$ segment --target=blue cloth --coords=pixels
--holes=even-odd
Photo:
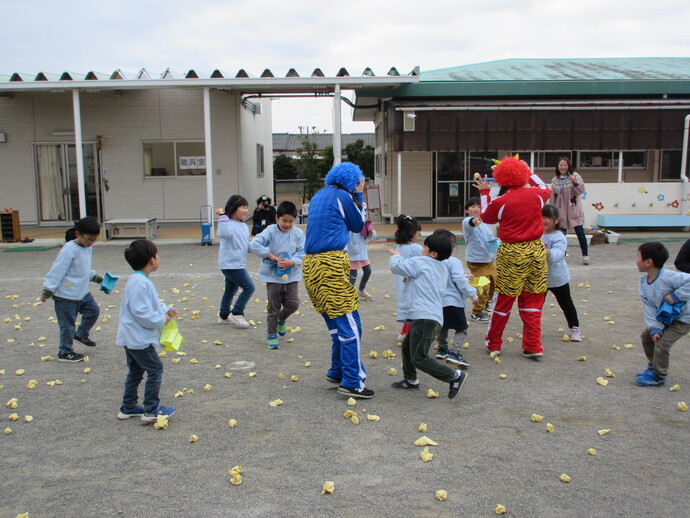
[[[690,300],[690,274],[683,273],[661,268],[650,284],[647,274],[642,276],[638,285],[638,292],[643,304],[645,322],[651,334],[663,334],[664,323],[657,319],[657,315],[662,306],[666,295],[670,293],[675,303]],[[676,320],[685,323],[690,323],[690,306],[685,304]]]
[[[427,256],[413,257],[405,260],[399,255],[391,255],[389,264],[391,271],[395,274],[407,277],[402,295],[398,300],[398,307],[396,320],[400,322],[407,322],[424,319],[437,321],[441,326],[443,322],[443,295],[446,288],[448,276],[448,270],[442,262]]]
[[[322,315],[328,328],[332,341],[331,367],[326,375],[332,378],[341,380],[340,385],[349,388],[365,388],[366,371],[360,359],[360,351],[362,330],[359,312],[356,310],[350,313],[331,319],[324,312]]]
[[[85,296],[79,301],[67,300],[54,300],[54,306],[59,328],[59,354],[65,354],[73,351],[73,342],[75,335],[80,338],[88,338],[90,331],[96,322],[99,315],[99,309],[97,304],[90,293],[88,291]],[[81,314],[80,325],[75,330],[75,324],[78,314]]]
[[[450,257],[442,262],[448,272],[448,280],[443,295],[442,305],[444,308],[451,306],[459,308],[465,308],[465,299],[469,298],[472,299],[478,294],[474,287],[470,286],[469,281],[465,275],[462,263],[457,257]]]
[[[263,259],[260,266],[259,277],[261,282],[269,282],[283,284],[300,281],[301,277],[301,267],[305,253],[304,249],[305,237],[304,233],[300,228],[295,226],[288,232],[281,231],[278,225],[274,224],[269,226],[262,232],[254,237],[250,244],[251,252]],[[295,262],[295,267],[290,268],[287,280],[283,280],[282,276],[285,272],[278,269],[277,264],[267,258],[269,252],[278,257],[288,257]]]
[[[217,234],[220,241],[218,260],[218,265],[221,270],[226,269],[238,269],[245,268],[247,255],[250,251],[249,242],[249,229],[246,223],[232,219],[223,215],[219,217]]]
[[[547,234],[543,234],[541,239],[548,251],[547,258],[548,271],[547,278],[547,288],[556,288],[564,285],[569,282],[570,278],[569,270],[566,262],[567,240],[564,234],[557,230]]]
[[[682,301],[675,304],[670,304],[666,301],[664,301],[661,306],[657,315],[657,320],[665,325],[669,325],[675,321],[680,315],[683,307],[687,302]]]
[[[309,214],[306,237],[305,250],[307,254],[316,254],[331,251],[344,250],[349,240],[349,232],[361,232],[364,224],[366,212],[357,207],[350,193],[333,185],[329,185],[320,190],[311,198],[309,206]],[[363,204],[364,197],[362,193],[355,193],[358,203]]]
[[[255,290],[254,282],[245,269],[234,269],[236,270],[223,269],[222,272],[225,278],[225,286],[224,293],[222,297],[219,312],[221,318],[226,319],[231,311],[231,303],[239,287],[242,291],[232,306],[232,314],[237,315],[244,315],[244,310],[248,301],[249,301]]]
[[[136,350],[142,350],[152,345],[160,349],[160,332],[166,321],[166,314],[171,308],[160,301],[154,285],[147,275],[139,271],[135,271],[126,284],[121,303],[120,312],[120,321],[115,341],[116,345],[122,346]]]
[[[462,223],[462,230],[466,245],[466,250],[465,261],[476,263],[489,263],[495,260],[495,254],[498,242],[492,232],[490,227],[486,223],[482,223],[478,226],[472,226],[471,222],[475,217],[465,217]]]
[[[144,396],[143,406],[146,413],[156,412],[160,403],[159,394],[162,381],[163,365],[157,352],[152,344],[143,349],[124,348],[128,368],[121,410],[134,409],[138,403],[138,387],[142,380],[144,373],[147,373]]]
[[[416,243],[409,243],[405,244],[396,245],[395,251],[399,252],[402,258],[407,259],[413,257],[417,257],[422,256],[423,247]],[[399,275],[395,275],[395,282],[396,296],[399,301],[402,296],[403,290],[405,283],[405,276]]]
[[[81,301],[89,291],[88,283],[96,273],[91,267],[93,247],[82,247],[74,240],[65,244],[60,251],[45,279],[43,285],[44,289],[51,292],[57,297],[74,301]]]

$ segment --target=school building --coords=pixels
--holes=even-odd
[[[690,111],[690,58],[624,58],[616,59],[513,59],[421,72],[418,82],[386,91],[357,91],[354,119],[374,121],[376,139],[376,181],[380,187],[382,211],[385,215],[407,214],[432,219],[456,218],[463,214],[464,200],[478,193],[472,184],[473,173],[490,174],[492,159],[518,153],[549,184],[560,156],[569,157],[587,185],[584,197],[586,224],[608,226],[690,226],[690,192],[687,175],[688,124]]]

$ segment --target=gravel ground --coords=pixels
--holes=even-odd
[[[161,269],[152,276],[161,297],[184,313],[179,328],[186,339],[183,357],[167,354],[161,400],[178,408],[167,430],[155,430],[136,419],[116,420],[126,370],[123,350],[114,345],[121,293],[106,295],[93,289],[103,320],[92,334],[99,346],[90,350],[76,343],[75,351],[89,353],[90,363],[66,364],[40,359],[49,355],[57,358],[57,326],[48,319],[54,315],[52,304],[34,305],[57,250],[0,254],[0,339],[4,353],[0,361],[0,400],[19,399],[16,411],[4,406],[3,427],[11,426],[12,434],[0,434],[4,475],[0,483],[0,518],[29,512],[31,517],[155,516],[494,516],[494,505],[503,504],[511,517],[685,517],[689,514],[690,413],[677,411],[678,401],[690,402],[690,361],[687,338],[675,344],[667,386],[660,388],[636,387],[633,374],[646,365],[639,338],[644,323],[636,286],[639,276],[634,264],[637,242],[591,247],[592,265],[579,265],[577,252],[571,253],[571,285],[585,340],[578,344],[561,341],[566,320],[549,294],[543,320],[545,359],[541,364],[519,356],[521,324],[515,309],[505,335],[511,337],[497,365],[486,353],[482,343],[486,324],[471,322],[465,356],[470,362],[468,382],[455,400],[447,400],[447,385],[421,373],[421,391],[399,391],[389,385],[401,376],[393,284],[385,243],[369,247],[374,271],[369,287],[374,300],[360,304],[364,331],[362,354],[375,398],[350,407],[324,378],[331,352],[323,319],[310,308],[303,284],[300,291],[304,304],[287,325],[302,329],[283,338],[280,350],[268,350],[265,341],[265,287],[259,284],[245,317],[263,323],[245,331],[215,324],[223,281],[216,264],[217,247],[160,243]],[[122,256],[123,246],[98,243],[94,251],[94,268],[120,275],[120,292],[130,272]],[[414,441],[424,434],[436,441],[431,462],[423,462]],[[231,486],[227,471],[238,464],[244,468],[242,485]],[[604,388],[596,382],[608,367],[616,374]],[[341,415],[350,408],[359,414],[359,426]],[[325,481],[335,482],[334,494],[320,493]],[[439,488],[449,492],[444,503],[434,497]],[[673,258],[681,244],[677,239],[668,245]],[[249,272],[258,271],[258,259],[249,257]],[[530,421],[533,413],[545,416],[541,424]],[[441,393],[439,398],[427,398],[427,388]],[[383,358],[384,350],[398,354],[393,360]],[[31,378],[39,382],[35,390],[26,388]],[[559,481],[563,472],[571,477],[570,484]],[[18,422],[7,420],[12,411],[19,414]],[[429,425],[426,434],[419,432],[420,422]],[[371,413],[380,416],[379,422],[366,420]],[[546,432],[546,422],[555,425],[554,433]],[[228,419],[237,419],[237,427],[229,428]],[[283,406],[267,405],[280,398]],[[463,246],[455,254],[464,258]]]

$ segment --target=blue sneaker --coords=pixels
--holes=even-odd
[[[267,336],[267,344],[269,349],[278,349],[279,347],[278,335],[275,333],[269,333]]]
[[[653,370],[649,369],[640,375],[636,376],[636,381],[638,385],[643,386],[663,386],[665,383],[665,379],[661,379],[655,374]]]
[[[436,353],[436,359],[445,360],[447,359],[449,355],[449,351],[447,347],[443,347],[439,346]]]
[[[464,367],[469,367],[469,362],[463,358],[461,354],[453,352],[450,352],[446,360],[448,364],[449,363],[457,366]]]
[[[284,321],[278,321],[277,326],[277,333],[281,336],[285,336],[287,331],[286,326],[286,322]]]
[[[137,417],[141,416],[144,412],[144,408],[138,404],[137,406],[131,409],[127,409],[122,406],[117,416],[117,418],[121,420],[125,420],[133,417]]]
[[[170,417],[175,413],[175,407],[166,407],[159,405],[157,410],[150,412],[144,412],[140,419],[145,423],[152,423],[156,422],[158,415],[164,415]]]
[[[640,376],[644,374],[648,371],[650,371],[652,370],[652,366],[650,363],[645,370],[641,371],[636,373],[636,376]]]

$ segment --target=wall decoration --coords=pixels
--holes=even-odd
[[[678,208],[679,206],[679,202],[677,200],[673,200],[675,201],[671,202],[671,206],[674,208]]]
[[[582,200],[586,200],[587,196],[587,192],[586,191],[582,193],[581,198]]]
[[[598,211],[600,211],[604,209],[604,206],[602,202],[598,202],[596,203],[591,205]]]
[[[662,201],[664,201],[665,197],[665,195],[664,194],[660,194],[658,195],[657,196],[657,200],[661,202]]]
[[[644,186],[640,186],[639,188],[638,186],[637,192],[640,194],[647,194],[648,192]]]

